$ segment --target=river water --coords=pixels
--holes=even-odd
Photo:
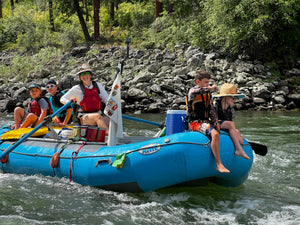
[[[254,155],[254,163],[247,181],[241,186],[237,188],[226,188],[211,184],[205,187],[181,188],[171,188],[142,194],[122,193],[113,192],[84,186],[74,183],[69,183],[68,179],[61,179],[37,175],[33,176],[0,173],[0,224],[121,224],[213,224],[252,224],[270,224],[300,225],[300,217],[300,112],[237,112],[236,125],[246,139],[263,144],[268,145],[268,154],[264,156]],[[124,120],[124,130],[130,135],[143,135],[152,136],[157,132],[158,128],[142,123]],[[145,115],[136,115],[136,117],[157,122],[163,122],[165,114],[147,114]],[[11,123],[13,117],[2,115],[0,125]]]

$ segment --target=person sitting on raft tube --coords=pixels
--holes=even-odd
[[[47,81],[46,86],[47,91],[51,94],[50,101],[51,107],[53,111],[54,112],[55,112],[64,105],[60,102],[60,98],[66,93],[64,92],[59,90],[59,89],[55,80],[51,79]],[[57,117],[53,118],[53,122],[57,124],[61,127],[66,126],[70,121],[73,110],[73,109],[71,106],[64,110],[57,115],[55,116]]]
[[[226,130],[228,131],[231,138],[234,144],[235,148],[235,155],[238,156],[242,157],[246,159],[250,159],[246,153],[244,151],[241,146],[242,143],[243,145],[243,139],[240,133],[236,128],[234,121],[233,123],[234,113],[234,107],[233,109],[235,99],[238,98],[243,98],[246,96],[242,94],[237,94],[237,87],[232,84],[226,83],[221,86],[220,90],[220,94],[214,95],[213,97],[215,98],[214,105],[215,108],[218,116],[220,127],[221,129]]]
[[[43,97],[41,97],[42,92],[41,87],[37,84],[31,84],[29,88],[32,99],[28,102],[28,106],[27,110],[24,110],[24,109],[20,107],[16,107],[14,111],[14,120],[15,124],[11,127],[14,129],[30,127],[29,126],[35,127],[41,123],[47,115],[48,114],[50,114],[49,109],[50,111],[50,107],[47,100]]]
[[[79,115],[81,123],[81,125],[85,125],[96,126],[106,129],[106,134],[108,134],[109,122],[109,118],[105,117],[102,113],[105,107],[103,103],[106,103],[108,99],[108,95],[106,91],[102,85],[98,82],[93,81],[94,73],[88,64],[83,64],[80,68],[77,74],[80,80],[80,84],[74,86],[64,95],[60,99],[61,103],[66,104],[69,100],[79,103],[81,110]]]
[[[210,77],[209,73],[203,70],[197,70],[195,76],[196,86],[191,88],[188,93],[187,102],[188,109],[187,115],[187,119],[189,123],[191,130],[200,132],[207,136],[211,141],[211,146],[212,152],[216,161],[216,168],[219,172],[224,173],[229,173],[230,171],[222,164],[219,151],[219,147],[220,133],[219,135],[220,127],[216,112],[213,106],[211,91],[218,91],[217,85],[209,86]]]

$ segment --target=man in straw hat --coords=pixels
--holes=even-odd
[[[187,117],[190,127],[192,131],[197,131],[202,133],[211,139],[211,149],[213,153],[216,163],[216,168],[219,172],[224,173],[229,173],[230,171],[222,164],[219,151],[219,145],[220,135],[219,133],[220,127],[216,113],[214,109],[212,100],[211,91],[218,91],[217,85],[209,86],[210,77],[209,73],[203,70],[197,70],[195,78],[196,86],[190,89],[188,95],[187,104],[188,108]]]
[[[103,107],[103,103],[107,103],[108,96],[107,92],[101,84],[92,80],[94,74],[89,65],[84,63],[80,68],[77,74],[81,84],[73,86],[65,95],[63,95],[60,100],[64,105],[71,100],[79,103],[81,110],[80,115],[81,125],[85,125],[96,126],[106,129],[106,134],[108,134],[109,123],[109,119],[102,114],[102,110],[106,107]]]
[[[230,136],[234,144],[235,148],[235,155],[238,156],[242,157],[246,159],[250,159],[246,153],[244,151],[241,146],[242,143],[243,145],[243,139],[239,131],[237,130],[235,125],[233,121],[234,115],[234,107],[233,109],[234,102],[236,98],[243,98],[246,96],[245,95],[237,93],[237,88],[234,84],[226,83],[222,85],[220,90],[220,94],[214,95],[215,98],[217,98],[214,103],[214,106],[216,110],[218,117],[221,129],[228,130]]]

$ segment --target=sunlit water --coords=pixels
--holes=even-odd
[[[266,156],[255,155],[254,163],[248,179],[240,188],[226,188],[211,184],[205,187],[183,188],[171,188],[142,194],[122,193],[113,192],[79,185],[75,183],[71,183],[66,179],[61,179],[37,175],[33,176],[10,174],[0,174],[0,224],[151,224],[265,224],[283,224],[296,225],[300,224],[300,181],[299,177],[300,167],[300,112],[238,112],[236,120],[237,126],[246,139],[267,145],[269,151]],[[147,124],[124,120],[124,131],[131,135],[142,135],[153,136],[159,129]],[[163,122],[165,115],[161,114],[148,114],[135,116],[141,118],[157,122]],[[11,124],[12,117],[2,115],[0,125]]]

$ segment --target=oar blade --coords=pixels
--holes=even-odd
[[[268,150],[266,145],[261,144],[252,142],[248,142],[255,153],[259,155],[264,156],[267,154]]]

